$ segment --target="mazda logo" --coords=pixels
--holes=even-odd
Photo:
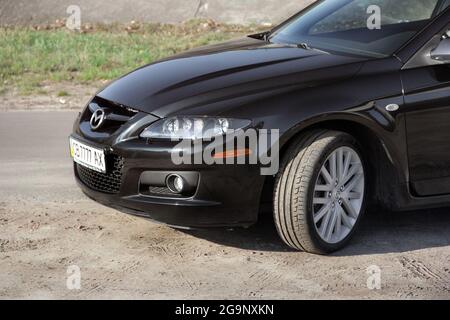
[[[92,130],[96,130],[100,128],[104,122],[106,117],[105,112],[103,109],[97,109],[92,115],[90,121],[90,123]]]

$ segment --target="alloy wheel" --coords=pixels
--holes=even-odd
[[[333,151],[322,166],[317,179],[314,190],[313,207],[313,217],[316,230],[321,239],[327,243],[332,244],[338,243],[345,239],[351,232],[355,226],[362,209],[365,189],[365,175],[362,161],[358,153],[353,149],[349,147],[340,147]]]

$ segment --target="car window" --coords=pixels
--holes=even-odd
[[[312,26],[309,33],[313,34],[343,31],[367,27],[367,11],[369,7],[374,5],[379,7],[381,11],[381,27],[386,25],[426,20],[431,18],[439,0],[392,0],[388,1],[384,0],[361,0],[359,1],[352,1],[324,19]]]
[[[441,8],[440,8],[439,12],[442,12],[450,6],[450,0],[445,0],[442,4]]]
[[[306,44],[310,47],[330,52],[345,53],[371,57],[385,57],[391,55],[420,31],[439,13],[446,9],[450,4],[450,0],[319,0],[312,6],[306,9],[274,31],[268,40],[274,43]],[[371,23],[371,19],[376,15],[376,24]]]

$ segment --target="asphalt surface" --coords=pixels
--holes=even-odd
[[[252,0],[248,1],[234,0],[133,0],[131,6],[129,1],[123,0],[79,0],[75,1],[69,0],[0,0],[0,24],[29,25],[44,23],[53,23],[58,19],[68,18],[70,14],[66,12],[69,6],[77,5],[80,9],[82,23],[108,23],[137,21],[146,22],[161,22],[165,23],[182,22],[190,19],[199,18],[213,19],[218,21],[232,23],[280,23],[312,2],[312,0],[301,0],[284,2],[282,6],[275,0]]]
[[[86,198],[78,189],[72,177],[72,164],[69,158],[68,139],[76,113],[72,112],[0,112],[0,298],[33,298],[92,299],[96,298],[193,299],[259,299],[263,298],[298,299],[344,299],[348,298],[367,299],[450,299],[450,209],[441,209],[397,214],[385,212],[371,212],[365,217],[361,229],[347,248],[331,256],[317,256],[289,250],[278,240],[270,215],[263,216],[257,225],[247,230],[213,230],[182,232],[106,208]],[[67,285],[71,265],[78,267],[81,273],[80,290]],[[381,290],[368,289],[369,270],[380,270]]]

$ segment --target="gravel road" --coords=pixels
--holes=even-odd
[[[83,196],[73,181],[71,161],[68,156],[68,137],[76,112],[64,111],[23,111],[19,112],[0,112],[0,298],[30,298],[93,299],[97,298],[192,299],[251,299],[270,298],[293,299],[303,298],[310,299],[384,298],[391,299],[450,299],[450,209],[395,214],[384,212],[372,212],[367,215],[360,231],[347,249],[331,256],[318,256],[290,251],[278,239],[269,215],[263,216],[260,223],[248,230],[215,230],[182,232],[141,219],[128,216],[97,204]],[[81,290],[71,290],[66,287],[69,266],[79,266],[81,273]],[[367,268],[377,266],[381,272],[381,290],[369,290]]]

